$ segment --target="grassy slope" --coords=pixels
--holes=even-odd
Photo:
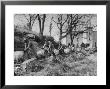
[[[57,57],[55,60],[52,56],[46,59],[44,59],[40,61],[38,61],[34,62],[36,61],[32,62],[38,65],[33,69],[37,69],[33,71],[32,70],[24,74],[24,76],[96,76],[97,74],[97,69],[96,71],[97,67],[96,54],[94,56],[93,54],[89,56],[78,60],[78,58],[75,59],[75,56],[73,59],[73,55],[75,54],[71,54],[67,57],[57,56]]]

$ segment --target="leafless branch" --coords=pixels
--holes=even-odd
[[[30,22],[24,13],[25,18],[27,19],[28,23]]]
[[[35,21],[38,16],[37,14],[35,18],[34,18],[31,26],[33,26],[33,25]]]

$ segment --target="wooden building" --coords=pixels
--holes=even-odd
[[[74,43],[76,47],[78,45],[79,47],[82,43],[86,43],[84,44],[89,43],[91,45],[89,46],[90,48],[98,46],[97,45],[97,31],[93,30],[88,30],[87,32],[80,34],[76,37],[73,39],[73,45]],[[71,43],[70,35],[67,35],[66,40],[66,45],[69,45],[67,44]]]

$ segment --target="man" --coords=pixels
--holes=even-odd
[[[61,42],[59,42],[59,46],[58,49],[60,54],[63,54],[63,48]]]
[[[51,41],[50,40],[49,43],[49,49],[48,50],[51,56],[54,46],[53,48],[53,45]]]
[[[74,51],[74,44],[71,45],[71,50]]]
[[[37,53],[36,53],[39,49],[38,43],[34,41],[32,40],[34,39],[29,39],[28,37],[24,37],[25,50],[24,48],[24,50],[27,55],[27,56],[30,60],[31,57],[35,57],[38,58]]]
[[[24,50],[26,50],[29,46],[29,39],[25,37],[24,38],[24,43],[25,47]]]
[[[30,45],[30,41],[34,39],[31,39],[33,37],[34,38],[34,35],[30,34],[29,34],[25,36],[24,39],[25,49],[23,50],[27,50],[28,49]]]
[[[43,46],[43,48],[47,50],[48,49],[48,45],[46,40]]]

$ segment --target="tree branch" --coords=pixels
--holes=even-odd
[[[68,17],[67,15],[67,19],[61,24],[64,25],[65,23],[66,21],[67,23]]]
[[[31,26],[33,26],[33,25],[35,21],[38,16],[37,14],[35,18],[34,18]],[[33,14],[33,16],[34,16],[34,15]]]
[[[57,21],[51,20],[53,21],[57,24],[61,24],[57,22],[55,22]]]
[[[61,28],[59,27],[57,23],[58,30],[59,29]]]
[[[29,24],[29,22],[30,22],[27,18],[25,14],[24,15],[27,20]]]

